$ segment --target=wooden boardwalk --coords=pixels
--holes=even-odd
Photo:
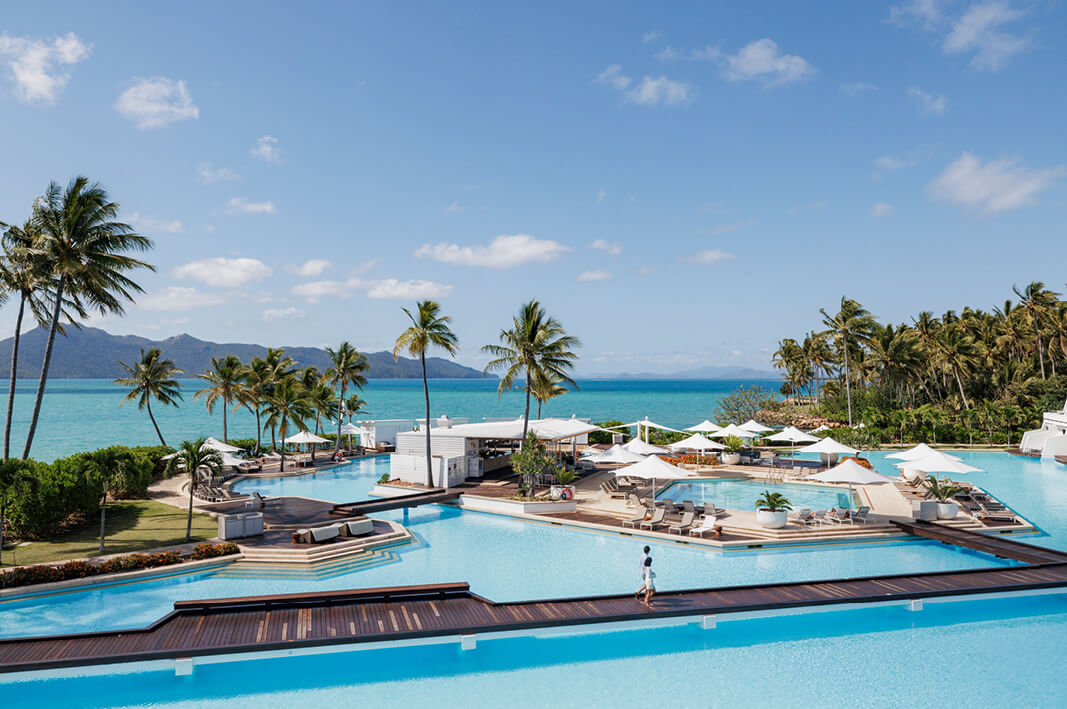
[[[407,495],[334,505],[330,512],[331,515],[349,517],[365,515],[383,511],[420,506],[424,504],[432,504],[457,500],[463,492],[457,490],[435,489]]]
[[[1067,562],[1039,565],[727,587],[658,593],[650,610],[630,594],[503,603],[495,603],[470,592],[466,583],[178,602],[171,613],[148,627],[138,630],[0,640],[0,673],[138,661],[443,636],[458,636],[489,632],[754,611],[1042,589],[1067,586]]]
[[[1031,564],[1062,563],[1067,561],[1067,553],[998,536],[991,535],[941,524],[916,520],[912,522],[892,521],[893,525],[910,534],[987,553],[995,556]]]

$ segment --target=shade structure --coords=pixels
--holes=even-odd
[[[916,460],[939,452],[925,443],[921,443],[908,450],[884,456],[888,459],[892,459],[906,461]],[[958,456],[952,456],[948,454],[943,454],[955,459],[960,460]]]
[[[850,459],[842,462],[830,469],[811,476],[805,479],[823,482],[859,484],[863,485],[889,483],[894,481],[890,478],[880,474],[859,464],[854,460]]]
[[[350,423],[346,423],[341,426],[340,431],[342,435],[359,435],[361,432],[361,428]]]
[[[704,421],[694,426],[684,429],[688,432],[709,433],[715,432],[723,428],[707,419],[704,420]]]
[[[299,444],[322,443],[326,443],[330,442],[329,440],[316,435],[308,431],[301,431],[296,434],[283,440],[285,444]]]
[[[681,432],[676,429],[653,422],[647,416],[642,420],[636,421],[612,427],[614,429],[637,427],[637,438],[641,438],[641,428],[645,427],[645,439],[647,442],[647,429],[652,428],[674,432]]]
[[[799,449],[799,452],[809,453],[854,455],[859,451],[841,443],[828,436],[815,443],[806,446]]]
[[[730,423],[729,425],[717,431],[710,434],[708,438],[725,438],[730,436],[734,436],[745,439],[750,439],[755,438],[757,434]]]
[[[832,429],[824,424],[812,430],[808,433],[812,433],[812,434],[830,430]]]
[[[765,438],[768,441],[799,443],[817,443],[820,439],[802,431],[793,426],[789,426],[781,431]]]
[[[584,458],[584,460],[597,464],[631,464],[643,461],[646,457],[630,451],[621,445],[617,444],[609,449]]]
[[[753,419],[751,419],[740,425],[740,428],[757,434],[772,431],[773,429],[763,425]]]
[[[939,451],[938,451],[918,459],[896,463],[897,467],[917,470],[927,473],[963,474],[975,472],[985,472],[981,469],[967,464],[957,457],[946,454]]]
[[[668,449],[658,446],[652,445],[638,438],[635,438],[621,446],[631,453],[643,456],[662,454],[668,453]]]
[[[203,443],[202,448],[216,451],[222,453],[235,453],[240,451],[241,449],[218,440],[212,437],[207,437]]]
[[[681,450],[696,450],[700,451],[713,450],[724,450],[725,446],[717,442],[712,441],[698,433],[695,433],[688,438],[672,443],[668,446],[672,451]]]
[[[615,473],[616,477],[633,477],[645,479],[678,479],[687,477],[691,474],[683,469],[668,463],[657,456],[650,456],[642,461],[619,469]]]

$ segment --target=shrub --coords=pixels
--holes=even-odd
[[[588,434],[588,440],[590,444],[612,444],[613,434],[606,431],[593,431]],[[609,420],[595,423],[593,424],[603,428],[608,428],[616,426],[621,426],[624,422],[617,420]]]

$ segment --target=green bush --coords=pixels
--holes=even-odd
[[[591,444],[612,444],[612,433],[604,431],[593,431],[588,434],[588,442]],[[592,424],[604,428],[608,428],[616,426],[621,426],[624,422],[617,420],[606,420],[608,421],[597,422]]]

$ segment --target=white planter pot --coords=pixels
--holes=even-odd
[[[723,464],[728,465],[734,465],[739,463],[741,454],[737,453],[726,452],[721,454],[721,460]]]
[[[958,510],[958,503],[954,502],[939,502],[937,505],[937,515],[938,519],[946,520],[953,519],[957,516]]]
[[[762,527],[770,529],[777,529],[785,527],[788,521],[787,510],[780,510],[772,511],[765,509],[757,509],[757,523]]]

